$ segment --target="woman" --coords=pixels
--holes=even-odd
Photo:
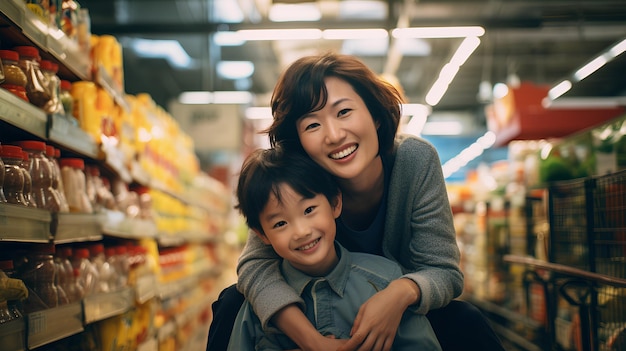
[[[402,313],[407,309],[427,315],[444,350],[503,350],[497,337],[479,311],[470,304],[453,299],[462,293],[463,281],[452,218],[439,158],[433,147],[423,140],[412,137],[396,137],[400,116],[401,95],[396,89],[381,79],[359,60],[351,56],[327,54],[298,59],[283,73],[274,91],[271,103],[274,121],[268,130],[271,144],[284,143],[297,151],[304,152],[335,177],[342,191],[343,210],[338,222],[337,240],[349,250],[383,255],[399,263],[405,276],[394,281],[363,304],[354,322],[351,338],[346,341],[320,335],[306,319],[298,306],[302,304],[298,296],[280,277],[277,257],[271,248],[250,236],[238,263],[238,288],[254,307],[256,313],[266,328],[277,327],[289,336],[303,350],[390,350]],[[216,327],[212,326],[209,341],[216,336]],[[215,316],[220,321],[222,313],[218,310]]]

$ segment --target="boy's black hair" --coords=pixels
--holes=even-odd
[[[332,207],[336,205],[336,199],[340,194],[340,190],[333,177],[305,154],[287,150],[281,144],[269,149],[258,149],[252,152],[245,160],[240,173],[236,192],[238,203],[235,207],[246,219],[249,228],[263,232],[260,222],[260,214],[267,204],[272,193],[275,197],[281,203],[280,184],[286,184],[299,194],[306,198],[312,198],[319,194],[325,195]]]

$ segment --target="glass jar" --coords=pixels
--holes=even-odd
[[[22,151],[22,161],[20,167],[24,176],[24,183],[23,192],[25,200],[28,207],[36,208],[37,207],[32,197],[32,180],[29,171],[30,164],[30,160],[27,152]]]
[[[27,83],[27,78],[23,70],[19,67],[18,63],[19,59],[19,55],[16,51],[10,50],[0,50],[0,58],[4,71],[4,79],[3,84],[14,85],[25,87]]]
[[[86,180],[84,170],[84,161],[79,158],[60,158],[61,176],[65,190],[66,197],[70,212],[89,213],[93,213],[93,208],[86,193]]]
[[[19,53],[19,65],[25,73],[27,78],[26,92],[29,100],[35,106],[42,108],[47,104],[51,97],[46,88],[45,79],[40,67],[40,59],[39,50],[33,46],[19,46],[12,48]]]
[[[62,181],[60,167],[57,161],[56,154],[57,149],[51,145],[46,145],[46,151],[45,155],[49,162],[50,162],[52,174],[52,187],[55,193],[59,200],[60,208],[59,212],[69,212],[69,207],[65,196],[63,183]]]
[[[47,103],[43,107],[44,111],[50,114],[57,114],[64,115],[65,113],[63,106],[60,99],[60,80],[57,75],[59,67],[56,63],[46,60],[41,60],[40,65],[44,78],[45,87],[50,97]]]
[[[23,159],[22,154],[22,150],[19,146],[7,145],[3,145],[0,151],[0,156],[2,159],[4,166],[4,179],[3,190],[7,203],[18,205],[27,206],[23,191],[24,187],[24,176],[21,167],[21,163]]]
[[[29,172],[31,176],[32,184],[32,198],[39,209],[46,209],[51,212],[56,213],[60,211],[60,202],[52,187],[52,166],[44,154],[46,149],[46,143],[39,141],[30,140],[28,141],[21,141],[17,144],[25,150],[28,154],[30,159],[30,163]]]
[[[19,278],[23,280],[27,287],[31,289],[36,296],[29,296],[29,300],[38,298],[44,304],[45,308],[52,308],[58,306],[58,290],[55,284],[56,274],[56,268],[53,259],[54,249],[54,245],[50,244],[37,246],[29,250],[26,256],[26,261],[20,267],[17,273]]]

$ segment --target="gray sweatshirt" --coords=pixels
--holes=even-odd
[[[459,267],[460,253],[457,245],[452,216],[439,157],[433,146],[425,140],[411,136],[399,136],[396,142],[396,147],[386,166],[392,167],[387,200],[387,209],[382,243],[384,256],[396,262],[401,266],[404,277],[411,279],[417,283],[422,293],[421,300],[413,307],[417,313],[426,314],[429,310],[442,307],[461,294],[463,287],[463,275]],[[282,308],[294,303],[304,306],[300,297],[284,280],[280,271],[280,259],[270,245],[265,245],[256,235],[250,234],[237,265],[238,280],[237,287],[252,305],[264,328],[268,328],[268,323],[271,317]]]

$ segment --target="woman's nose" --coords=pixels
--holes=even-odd
[[[336,143],[341,140],[345,136],[345,132],[340,123],[334,121],[332,122],[328,122],[326,125],[326,142],[330,144],[335,143]]]

